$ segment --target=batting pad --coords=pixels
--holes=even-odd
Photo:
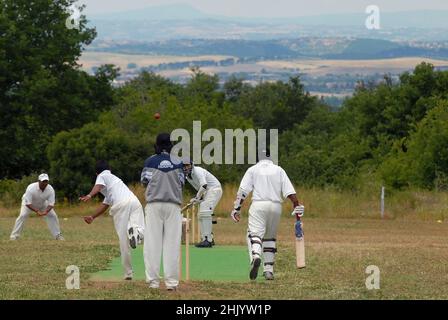
[[[250,268],[247,250],[247,246],[215,246],[212,248],[197,248],[190,245],[190,280],[204,281],[243,282],[249,282],[249,272]],[[93,274],[90,279],[94,281],[123,281],[123,270],[120,257],[116,257],[111,262],[107,270],[103,270]],[[134,273],[134,280],[145,280],[145,273],[143,255],[143,246],[138,246],[136,250],[132,250],[132,262]],[[182,246],[183,261],[182,266],[183,270],[182,281],[185,281],[185,246]],[[260,268],[257,280],[263,281],[262,268]],[[161,266],[161,274],[163,277],[163,266]]]

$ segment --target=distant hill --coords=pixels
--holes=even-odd
[[[100,51],[131,54],[170,55],[196,56],[201,55],[217,55],[232,56],[253,61],[267,59],[321,58],[328,59],[378,59],[408,57],[422,57],[442,59],[448,59],[448,44],[442,48],[429,48],[424,45],[420,47],[413,46],[403,43],[374,39],[351,39],[337,38],[333,39],[307,38],[302,39],[251,41],[253,40],[192,39],[146,42],[106,42],[96,41],[89,49],[93,51]]]
[[[274,41],[259,41],[237,40],[206,40],[200,39],[198,40],[176,40],[159,42],[128,44],[118,44],[111,46],[104,50],[93,48],[93,50],[119,53],[134,54],[176,55],[194,56],[201,55],[214,55],[235,56],[241,58],[288,58],[297,57],[299,54],[280,44]]]
[[[448,48],[434,49],[414,47],[390,41],[375,39],[357,39],[349,43],[342,53],[330,54],[323,55],[325,58],[332,59],[381,59],[407,57],[420,57],[437,58],[448,59]]]

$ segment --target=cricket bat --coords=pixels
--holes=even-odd
[[[190,255],[189,251],[190,239],[190,210],[188,209],[186,217],[187,218],[185,232],[186,230],[185,245],[185,254],[186,258],[185,265],[185,280],[188,281],[190,280]]]
[[[304,237],[302,221],[301,220],[297,220],[295,224],[296,248],[296,265],[298,269],[301,269],[306,267],[305,260],[305,248]]]

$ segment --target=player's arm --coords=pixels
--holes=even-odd
[[[44,212],[43,212],[39,215],[43,216],[47,215],[54,207],[54,205],[48,205]]]
[[[288,200],[289,198],[292,203],[294,209],[296,207],[299,206],[299,202],[297,197],[296,194],[292,194],[288,196]]]
[[[282,176],[282,192],[284,197],[290,199],[293,205],[294,210],[291,214],[291,215],[295,215],[297,220],[300,220],[304,213],[304,206],[299,201],[293,186],[289,178],[284,170],[282,168],[281,172]]]
[[[199,168],[193,167],[192,177],[193,176],[194,176],[200,186],[195,197],[190,200],[190,203],[194,203],[195,204],[201,202],[207,191],[207,183],[205,174],[206,170],[200,170]]]
[[[298,200],[296,194],[292,194],[288,196],[288,197],[292,203],[294,209],[291,215],[295,215],[297,220],[300,220],[304,213],[304,207]]]
[[[89,194],[80,197],[79,200],[85,202],[89,201],[91,199],[96,195],[103,189],[104,185],[96,184],[92,189]]]
[[[32,195],[31,186],[32,185],[28,186],[25,192],[24,198],[25,200],[25,206],[30,210],[40,215],[40,211],[33,206],[32,203]]]
[[[234,207],[231,213],[231,216],[235,223],[240,221],[240,212],[244,201],[247,197],[248,193],[242,189],[240,188],[237,194],[236,199],[234,203]]]
[[[97,218],[103,214],[108,210],[109,206],[108,204],[102,203],[96,210],[95,214],[93,215],[84,217],[85,222],[89,224],[90,224]]]
[[[247,197],[250,192],[252,192],[253,188],[253,184],[252,171],[248,169],[242,179],[239,189],[237,193],[236,199],[234,203],[234,207],[231,213],[231,217],[234,221],[235,222],[239,222],[240,220],[240,211],[242,207],[244,201]]]
[[[40,215],[42,216],[46,216],[51,210],[53,210],[55,203],[55,194],[54,189],[50,186],[49,186],[46,188],[50,188],[50,193],[47,199],[48,206],[47,207]]]
[[[207,191],[207,184],[203,184],[199,189],[195,197],[190,200],[190,203],[194,203],[195,204],[201,202]]]
[[[39,215],[40,215],[40,211],[32,206],[32,204],[27,204],[26,207],[32,211],[38,214]]]

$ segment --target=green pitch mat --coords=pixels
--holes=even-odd
[[[246,246],[216,246],[212,248],[197,248],[190,245],[190,280],[232,281],[243,282],[249,281],[249,258]],[[91,279],[95,281],[118,281],[123,279],[123,271],[120,256],[113,259],[107,270],[103,270],[92,275]],[[132,251],[132,260],[134,271],[134,280],[145,280],[143,253],[143,247],[139,246],[138,248]],[[182,247],[183,253],[183,279],[185,279],[185,246]],[[262,266],[258,272],[262,275]],[[161,268],[161,273],[163,276],[163,268]],[[264,277],[257,277],[261,280]]]

